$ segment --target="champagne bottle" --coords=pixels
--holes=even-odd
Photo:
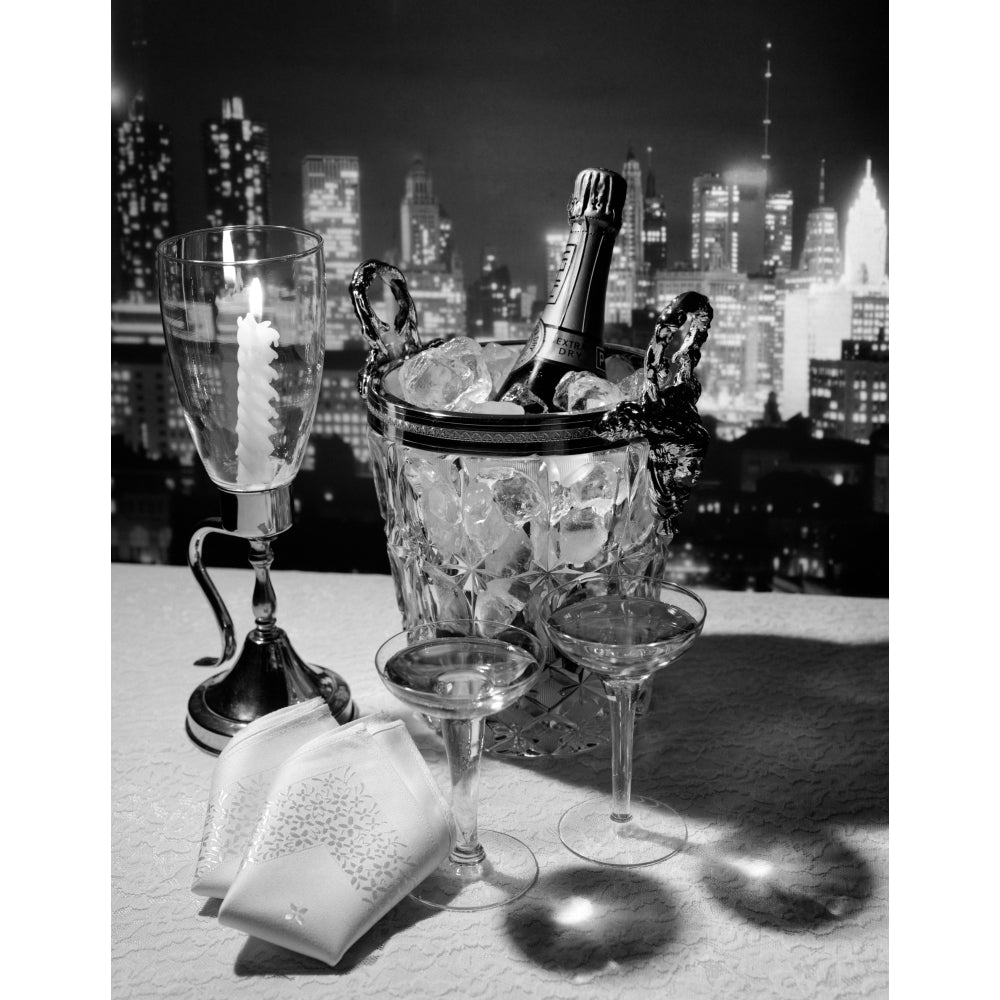
[[[603,377],[605,373],[603,339],[606,288],[615,238],[621,226],[627,183],[621,175],[607,169],[587,168],[578,174],[567,208],[570,230],[558,273],[545,306],[529,338],[506,380],[494,397],[520,403],[529,412],[543,412],[543,406],[551,409],[553,393],[559,381],[570,371],[588,371]]]

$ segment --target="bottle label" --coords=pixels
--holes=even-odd
[[[592,341],[577,332],[558,327],[552,327],[539,320],[535,326],[524,348],[524,360],[538,358],[565,364],[573,368],[597,373],[603,375],[605,371],[605,354],[603,345],[595,345]]]

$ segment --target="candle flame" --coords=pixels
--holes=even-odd
[[[262,287],[258,278],[254,277],[249,285],[248,294],[249,309],[257,322],[261,322],[263,307],[263,296]]]
[[[223,230],[222,237],[222,245],[223,269],[224,279],[227,284],[231,284],[235,286],[237,284],[236,267],[226,265],[232,265],[235,261],[235,256],[232,241],[231,231],[227,230]]]

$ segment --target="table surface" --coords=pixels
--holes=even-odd
[[[656,677],[650,708],[637,727],[633,792],[669,801],[689,823],[687,850],[659,865],[627,871],[582,862],[561,846],[555,829],[560,814],[582,797],[611,788],[608,747],[570,758],[531,760],[484,758],[479,826],[503,829],[530,844],[540,864],[540,879],[526,896],[507,907],[468,914],[432,911],[407,898],[355,944],[335,969],[218,924],[218,902],[194,896],[190,889],[215,759],[189,742],[183,726],[188,695],[212,671],[192,664],[221,645],[212,613],[187,568],[114,564],[112,574],[112,996],[132,999],[172,997],[524,998],[877,998],[888,994],[888,600],[703,591],[709,613],[703,635],[689,654]],[[279,621],[304,659],[334,669],[346,679],[363,714],[381,709],[404,719],[443,788],[448,784],[438,737],[383,689],[371,663],[378,644],[400,626],[391,579],[384,576],[278,572],[274,573]],[[252,626],[250,569],[213,572],[241,639]]]

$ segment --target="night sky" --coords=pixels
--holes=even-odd
[[[206,224],[200,123],[219,116],[223,97],[241,95],[246,115],[269,125],[272,181],[271,222],[302,225],[300,161],[307,154],[358,155],[362,170],[363,256],[384,256],[398,241],[398,212],[406,171],[415,154],[427,161],[441,205],[453,219],[456,243],[471,281],[484,243],[495,245],[517,281],[544,283],[543,233],[566,227],[565,206],[576,172],[589,165],[620,170],[630,144],[646,171],[649,146],[658,190],[667,197],[672,262],[688,259],[691,183],[696,174],[760,162],[763,145],[765,39],[772,41],[771,125],[772,189],[794,189],[796,264],[806,214],[817,202],[819,160],[826,158],[827,202],[839,209],[842,226],[869,157],[879,195],[888,209],[888,6],[856,0],[821,5],[792,0],[665,2],[650,0],[468,2],[464,0],[376,0],[314,3],[112,0],[112,120],[122,117],[137,86],[145,90],[148,117],[170,126],[174,140],[177,228],[182,231]],[[135,50],[136,23],[147,45]]]

